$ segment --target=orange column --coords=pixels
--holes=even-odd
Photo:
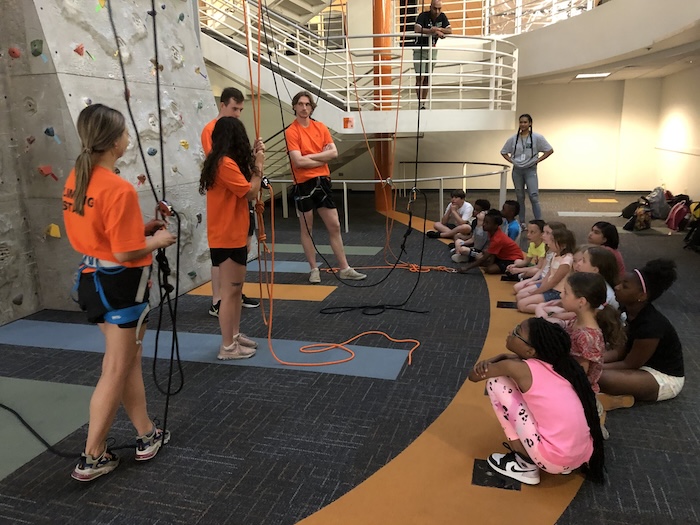
[[[382,36],[392,33],[391,12],[391,0],[374,0],[373,7],[373,33],[376,35],[373,40],[376,64],[374,68],[375,79],[374,83],[377,88],[375,92],[375,102],[374,111],[387,111],[392,109],[392,89],[381,89],[385,86],[390,86],[392,82],[390,61],[392,40],[390,36]],[[393,159],[390,146],[390,134],[380,134],[378,138],[383,139],[375,144],[375,158],[380,174],[375,174],[375,177],[385,179],[391,177],[393,168]],[[387,211],[391,206],[391,188],[387,186],[375,185],[375,208],[380,211]]]

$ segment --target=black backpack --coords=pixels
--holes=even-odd
[[[685,244],[684,248],[693,250],[700,253],[700,227],[698,227],[700,221],[695,220],[690,223],[690,228],[684,240]]]

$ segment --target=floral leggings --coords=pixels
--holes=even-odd
[[[536,422],[530,412],[521,392],[515,382],[510,377],[502,376],[489,379],[487,383],[487,391],[496,414],[506,436],[509,441],[520,440],[524,446],[532,461],[541,469],[552,474],[568,473],[572,468],[551,463],[543,458],[540,451],[542,445]]]

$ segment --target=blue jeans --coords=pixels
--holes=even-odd
[[[539,201],[538,184],[538,179],[536,166],[528,168],[521,168],[513,167],[512,172],[512,178],[515,189],[517,200],[520,206],[520,211],[519,215],[521,224],[526,222],[525,187],[528,193],[530,202],[532,206],[535,219],[541,219],[542,217]]]

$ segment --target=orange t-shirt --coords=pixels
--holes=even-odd
[[[211,152],[212,146],[212,134],[215,126],[218,120],[218,117],[205,125],[202,131],[201,136],[201,141],[204,153],[207,155]]]
[[[285,133],[288,151],[300,151],[302,157],[310,154],[323,152],[323,147],[333,142],[327,127],[322,123],[317,121],[309,120],[309,127],[305,128],[295,120],[287,129]],[[331,174],[327,163],[321,166],[313,168],[300,168],[292,166],[294,178],[296,183],[302,183],[317,177],[326,176]]]
[[[108,261],[117,262],[114,253],[123,253],[144,249],[146,245],[143,220],[136,191],[131,184],[104,167],[97,166],[93,169],[87,189],[83,216],[72,211],[75,186],[75,170],[71,171],[64,187],[63,198],[63,216],[66,232],[73,248],[79,253]],[[148,266],[153,262],[151,253],[139,259],[122,263],[127,268]]]
[[[223,157],[217,171],[214,185],[207,190],[207,229],[209,248],[239,248],[247,246],[247,241],[250,218],[248,203],[246,195],[251,190],[251,183],[247,181],[235,161],[228,157]]]

